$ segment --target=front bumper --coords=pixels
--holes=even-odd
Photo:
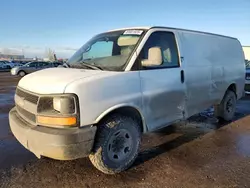
[[[17,71],[13,69],[10,70],[11,75],[17,75]]]
[[[21,144],[27,149],[33,153],[39,158],[42,156],[60,160],[71,160],[84,157],[90,154],[93,146],[96,130],[96,126],[90,126],[82,128],[70,129],[60,129],[37,126],[30,125],[19,116],[15,108],[13,108],[9,113],[9,121],[11,130],[14,135]]]

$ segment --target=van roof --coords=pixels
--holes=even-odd
[[[124,28],[120,28],[112,30],[107,31],[110,32],[122,30],[126,30],[139,29],[143,29],[148,30],[152,27],[128,27]]]
[[[143,29],[147,30],[152,29],[162,29],[160,28],[164,29],[179,30],[183,31],[192,32],[204,34],[214,35],[222,37],[225,37],[233,39],[238,40],[237,38],[224,35],[218,34],[207,32],[193,30],[178,28],[171,27],[157,26],[148,26],[146,27],[135,27],[121,28],[113,30],[107,31],[109,32],[123,30],[138,29]]]

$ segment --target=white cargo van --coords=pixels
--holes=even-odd
[[[95,167],[105,173],[111,174],[120,172],[128,168],[136,159],[140,144],[141,134],[159,129],[178,121],[183,120],[212,106],[216,108],[216,116],[228,121],[232,120],[235,112],[236,100],[241,98],[244,92],[245,76],[244,56],[240,42],[234,38],[202,32],[164,27],[149,27],[147,28],[131,28],[115,30],[99,34],[93,37],[70,58],[64,68],[52,68],[33,73],[22,78],[18,84],[15,96],[15,106],[9,113],[10,126],[13,133],[22,145],[39,157],[44,156],[55,159],[64,160],[70,160],[88,156]]]

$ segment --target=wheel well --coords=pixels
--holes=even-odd
[[[106,119],[112,115],[117,114],[118,114],[130,117],[137,121],[140,127],[141,131],[141,132],[145,132],[146,131],[143,124],[143,120],[141,115],[139,111],[136,109],[132,107],[121,107],[119,108],[114,110],[105,115],[101,120],[102,121]]]
[[[23,70],[19,70],[18,73],[19,75],[20,72],[24,72],[25,74],[27,73]]]
[[[231,84],[228,88],[227,90],[233,91],[235,94],[237,98],[237,95],[236,84]]]

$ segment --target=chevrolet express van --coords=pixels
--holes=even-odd
[[[96,35],[84,45],[69,59],[64,68],[51,68],[35,72],[25,76],[19,81],[15,95],[15,107],[9,112],[9,119],[11,130],[19,142],[38,157],[43,156],[60,160],[71,160],[88,156],[95,167],[105,173],[110,174],[118,173],[130,167],[137,157],[142,134],[160,129],[176,122],[183,120],[214,105],[216,116],[227,121],[233,120],[237,100],[243,96],[245,80],[245,67],[243,50],[239,41],[235,38],[203,32],[164,27],[144,27],[142,28],[129,28],[110,31]]]

